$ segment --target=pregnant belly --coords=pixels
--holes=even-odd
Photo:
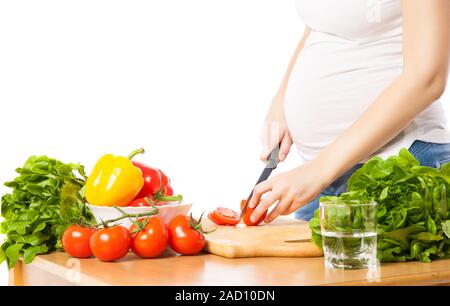
[[[382,91],[391,83],[400,72],[400,64],[376,64],[362,58],[355,57],[351,60],[351,55],[338,52],[331,54],[320,54],[321,48],[314,48],[310,46],[303,50],[291,74],[285,98],[285,108],[287,123],[294,141],[300,153],[305,160],[311,160],[321,150],[330,143],[359,117]]]

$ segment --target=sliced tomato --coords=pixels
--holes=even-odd
[[[255,226],[260,224],[265,218],[267,214],[267,211],[264,212],[256,222],[252,222],[250,219],[250,218],[253,213],[255,209],[256,208],[253,208],[247,207],[245,213],[242,218],[243,222],[248,226]],[[241,210],[243,209],[246,203],[246,200],[244,199],[242,200],[241,201]]]
[[[222,207],[219,207],[208,215],[209,219],[218,225],[233,225],[233,226],[239,223],[240,219],[239,218],[239,214],[236,212],[230,209]]]
[[[218,225],[226,225],[226,224],[221,222],[221,221],[216,219],[214,215],[214,212],[210,212],[208,215],[208,218],[213,222]]]

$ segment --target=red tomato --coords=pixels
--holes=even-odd
[[[130,245],[130,234],[127,228],[119,225],[107,228],[100,229],[93,234],[90,240],[90,247],[92,251],[93,255],[102,261],[114,261],[119,259],[125,256],[128,252]]]
[[[130,245],[133,252],[137,255],[143,258],[149,258],[158,257],[166,248],[168,244],[168,237],[167,228],[165,224],[161,218],[155,216],[150,218],[143,218],[138,221],[141,225],[132,224],[130,228],[131,238],[131,243]]]
[[[128,206],[139,207],[150,207],[153,200],[147,197],[144,198],[138,198],[129,203]],[[163,206],[173,202],[171,201],[155,201],[152,203],[156,206]]]
[[[248,226],[255,226],[260,224],[265,218],[267,214],[267,210],[264,212],[256,222],[252,222],[250,219],[251,216],[255,209],[256,208],[250,208],[248,206],[242,218],[243,222]],[[246,201],[245,199],[241,201],[241,210],[244,208]]]
[[[169,239],[169,244],[172,249],[176,252],[180,254],[187,255],[194,255],[199,253],[204,247],[206,242],[202,231],[200,222],[195,220],[191,217],[182,215],[173,218],[168,227]]]
[[[221,222],[221,221],[216,219],[214,215],[214,212],[210,212],[207,216],[211,221],[218,225],[226,225],[226,224]]]
[[[147,196],[152,196],[160,190],[162,186],[162,182],[161,173],[158,169],[150,167],[142,163],[137,162],[133,161],[133,165],[140,169],[142,173],[144,180],[144,184],[139,194],[135,198],[143,198]]]
[[[77,225],[72,225],[67,228],[63,234],[62,239],[62,244],[65,251],[70,255],[77,258],[88,258],[92,256],[92,254],[89,243],[91,236],[95,233],[95,229],[81,226]]]
[[[238,224],[240,220],[239,218],[239,214],[236,212],[230,209],[222,207],[220,207],[209,214],[208,213],[208,218],[212,221],[219,225],[234,225]]]
[[[170,180],[166,174],[161,170],[159,170],[161,175],[161,190],[163,195],[166,196],[171,196],[174,194],[172,189]]]
[[[137,198],[135,199],[127,205],[130,206],[137,207],[150,206],[150,203],[148,202],[151,202],[149,198],[147,197],[143,197],[145,198]]]

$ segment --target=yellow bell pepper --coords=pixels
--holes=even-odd
[[[136,155],[144,152],[143,148],[130,153],[129,157],[115,156],[111,154],[107,154],[99,159],[87,181],[85,187],[85,196],[88,203],[93,205],[104,206],[126,206],[133,200],[143,187],[144,181],[142,173],[140,169],[133,165],[131,159]]]

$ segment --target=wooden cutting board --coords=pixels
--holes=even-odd
[[[257,226],[240,228],[232,226],[218,226],[215,232],[205,235],[207,241],[204,251],[221,256],[229,258],[256,257],[317,257],[323,255],[319,247],[310,242],[311,233],[307,222],[303,221],[288,219],[280,219],[268,224],[264,224]],[[212,226],[212,222],[204,220],[206,227]],[[292,240],[299,240],[303,242],[286,242]]]

